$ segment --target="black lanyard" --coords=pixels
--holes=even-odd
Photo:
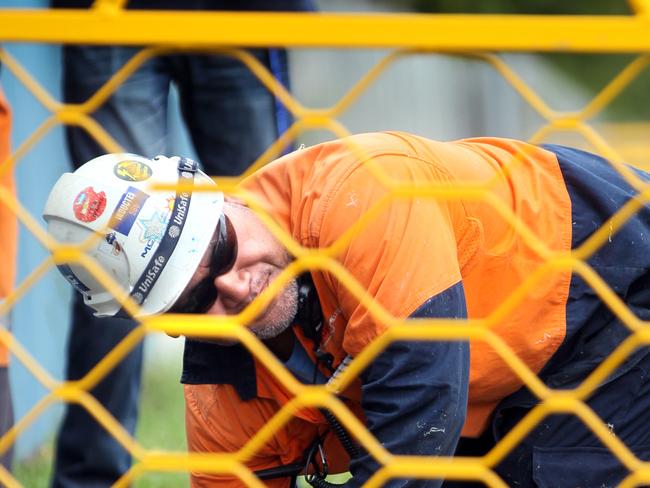
[[[148,262],[147,266],[133,286],[130,296],[138,305],[142,305],[147,298],[168,262],[176,247],[180,238],[189,213],[192,194],[191,190],[178,188],[176,192],[173,209],[160,243]],[[192,187],[198,166],[196,162],[190,159],[181,157],[178,166],[179,184]],[[120,317],[128,317],[129,313],[122,307],[115,316]]]

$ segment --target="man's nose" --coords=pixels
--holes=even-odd
[[[227,273],[217,276],[213,282],[218,292],[218,298],[228,313],[237,313],[243,309],[250,301],[251,289],[251,274],[245,270],[237,270],[233,269]]]

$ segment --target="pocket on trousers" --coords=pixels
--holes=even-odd
[[[602,447],[582,447],[548,448],[535,447],[533,451],[533,478],[535,485],[539,488],[612,488],[618,486],[623,479],[630,474],[628,470],[609,449]],[[650,446],[632,450],[642,459],[650,459]]]

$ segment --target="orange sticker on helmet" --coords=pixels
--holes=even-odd
[[[87,187],[78,194],[75,199],[73,205],[74,216],[82,222],[92,222],[101,216],[105,209],[107,201],[105,193],[103,191],[97,192],[91,187]]]
[[[133,182],[145,180],[152,176],[152,171],[150,167],[144,163],[132,160],[126,160],[118,163],[114,166],[114,174],[120,179]]]

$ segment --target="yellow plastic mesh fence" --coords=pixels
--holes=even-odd
[[[52,113],[1,167],[11,172],[29,150],[57,124],[80,125],[109,152],[121,151],[119,144],[91,116],[147,59],[175,52],[212,52],[239,59],[288,108],[295,120],[291,127],[237,178],[215,178],[223,191],[245,199],[296,260],[240,314],[225,317],[169,315],[147,318],[80,381],[60,382],[51,377],[10,333],[0,328],[0,339],[49,392],[0,439],[0,454],[54,402],[74,402],[86,409],[134,457],[134,465],[115,485],[127,486],[144,473],[152,471],[190,471],[233,474],[249,487],[263,486],[244,463],[303,406],[327,407],[383,466],[366,484],[370,487],[380,486],[391,477],[413,477],[479,480],[490,486],[506,486],[493,469],[544,417],[566,411],[580,418],[631,472],[620,486],[629,487],[650,483],[650,465],[639,460],[582,401],[637,348],[650,343],[650,332],[585,261],[649,199],[650,189],[623,165],[620,153],[590,122],[646,68],[650,58],[650,2],[639,0],[630,2],[634,15],[585,17],[499,15],[362,15],[271,13],[174,13],[124,10],[125,0],[97,1],[91,11],[0,10],[1,42],[136,44],[144,47],[86,102],[69,106],[53,98],[10,54],[0,49],[0,61]],[[440,53],[480,60],[498,72],[544,121],[529,141],[542,142],[552,133],[571,131],[577,133],[608,159],[640,195],[624,207],[577,249],[565,254],[554,252],[508,208],[490,196],[490,185],[416,187],[401,185],[372,165],[373,174],[391,193],[328,249],[308,249],[300,246],[236,186],[239,180],[272,160],[304,131],[323,128],[342,138],[350,132],[336,119],[398,59]],[[533,274],[486,319],[465,321],[425,320],[416,328],[394,317],[372,299],[336,258],[349,239],[362,238],[365,224],[394,200],[414,198],[481,200],[490,205],[520,234],[527,244],[546,260],[546,264]],[[391,342],[399,340],[447,341],[461,339],[487,342],[540,400],[540,404],[485,456],[454,459],[391,455],[329,389],[345,387]],[[149,333],[161,331],[171,334],[197,335],[236,339],[269,368],[294,398],[238,452],[227,454],[155,452],[143,448],[88,392]],[[551,391],[490,328],[554,271],[568,269],[580,275],[633,333],[578,388],[568,391]],[[307,270],[326,270],[390,329],[361,353],[333,386],[301,385],[260,341],[245,328],[290,279]],[[395,49],[363,76],[339,101],[327,108],[309,108],[299,103],[245,47],[281,45],[289,48],[324,47],[344,49],[378,47]],[[582,109],[572,112],[555,111],[496,53],[504,51],[635,53],[639,55],[622,70]],[[138,309],[109,275],[85,253],[101,236],[95,236],[78,246],[61,245],[45,232],[38,216],[30,215],[13,196],[0,189],[0,199],[53,255],[35,268],[0,306],[0,315],[8,311],[54,264],[79,262],[133,314]],[[0,482],[12,487],[20,485],[10,473],[0,468]]]

